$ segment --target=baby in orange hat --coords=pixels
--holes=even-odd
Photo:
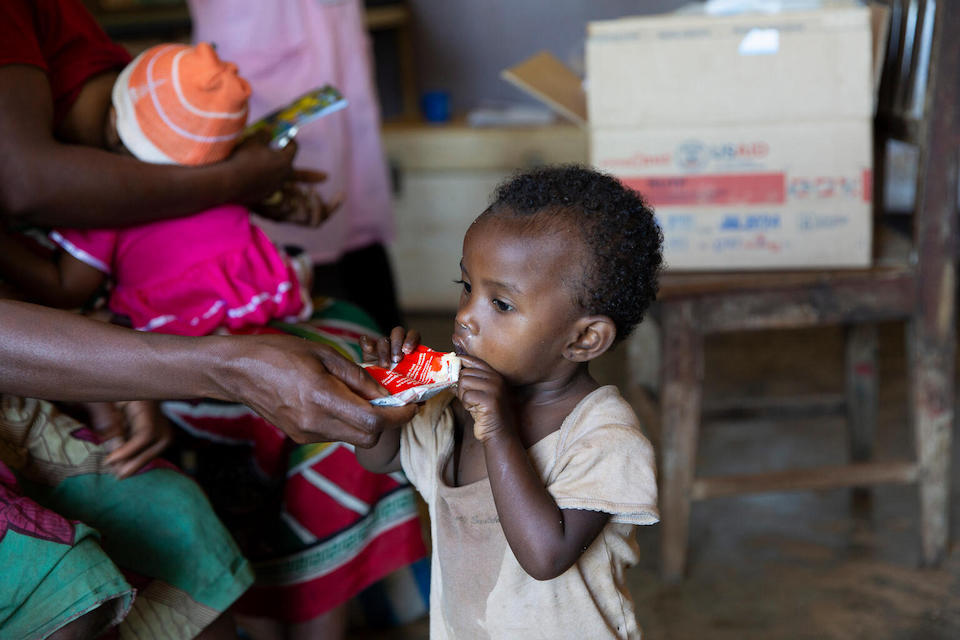
[[[300,319],[310,316],[311,305],[304,276],[251,220],[249,210],[239,205],[222,205],[187,217],[120,229],[54,230],[49,237],[64,250],[55,263],[40,260],[24,268],[59,269],[60,289],[45,297],[63,307],[75,307],[85,302],[109,274],[115,282],[107,304],[113,312],[129,317],[135,329],[185,335],[205,335],[223,327],[231,331],[264,324],[275,318]],[[113,86],[111,116],[107,131],[107,142],[146,162],[191,165],[215,163],[227,157],[243,135],[250,89],[233,64],[220,60],[212,46],[202,42],[196,46],[166,44],[147,49],[124,69]]]

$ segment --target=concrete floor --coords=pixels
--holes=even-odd
[[[687,579],[676,585],[663,584],[658,575],[659,526],[641,528],[637,534],[643,554],[640,564],[627,573],[644,637],[650,640],[786,640],[827,639],[954,640],[960,637],[960,550],[957,545],[958,509],[953,509],[950,555],[939,568],[920,568],[916,492],[912,486],[891,486],[873,489],[870,509],[855,515],[849,490],[782,493],[719,499],[694,504],[692,511]],[[707,340],[705,403],[709,405],[735,396],[837,393],[842,390],[842,333],[838,328],[788,332],[768,332],[714,337]],[[698,473],[744,472],[842,462],[845,455],[844,420],[839,414],[829,413],[815,417],[711,419],[704,424],[699,447]],[[877,434],[877,457],[888,459],[912,456],[912,439],[907,426],[904,401],[906,393],[902,325],[891,324],[880,327],[880,401]],[[407,325],[421,329],[425,344],[439,349],[449,347],[450,316],[409,316]],[[352,634],[370,640],[418,640],[428,638],[426,619],[398,628]],[[625,349],[619,349],[600,360],[594,374],[603,382],[617,383],[623,379]],[[954,505],[960,500],[960,459],[954,454]]]

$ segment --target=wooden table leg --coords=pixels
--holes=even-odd
[[[695,472],[697,441],[701,410],[703,373],[703,338],[696,325],[694,303],[686,301],[670,302],[663,304],[662,326],[661,442],[661,569],[663,580],[677,581],[683,578],[686,562],[691,494],[691,488]]]

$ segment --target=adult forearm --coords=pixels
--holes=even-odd
[[[11,190],[4,204],[9,219],[24,224],[50,227],[99,228],[133,225],[190,214],[222,203],[240,190],[232,182],[231,174],[219,165],[197,168],[147,164],[130,157],[88,147],[51,143],[48,147],[21,161],[16,189]]]
[[[110,83],[90,81],[77,102],[95,106],[70,119],[70,127],[61,122],[57,136],[52,129],[53,106],[48,77],[38,68],[27,65],[0,65],[0,216],[8,221],[39,225],[90,228],[130,225],[195,213],[213,205],[231,202],[246,204],[260,202],[281,188],[293,174],[292,164],[297,145],[292,144],[281,150],[270,149],[264,139],[244,140],[226,161],[202,167],[183,167],[149,164],[101,149]]]
[[[68,313],[19,302],[0,300],[0,392],[56,400],[120,400],[223,396],[211,374],[223,366],[224,359],[219,351],[220,343],[216,338],[203,338],[202,349],[197,339],[153,334],[147,335]]]
[[[0,392],[56,400],[81,400],[94,401],[206,397],[245,404],[299,443],[335,440],[371,447],[384,430],[395,429],[412,419],[416,406],[376,407],[368,400],[387,393],[359,367],[329,347],[290,336],[207,336],[195,338],[138,332],[90,320],[70,313],[24,303],[0,300]]]

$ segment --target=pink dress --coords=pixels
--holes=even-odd
[[[115,283],[109,302],[110,309],[117,313],[128,315],[135,329],[182,335],[207,335],[222,326],[232,330],[263,325],[275,318],[303,317],[309,314],[309,299],[304,295],[292,266],[271,242],[264,232],[251,223],[248,209],[237,205],[225,205],[183,218],[122,229],[60,230],[51,233],[51,238],[77,259],[113,276]]]
[[[318,187],[327,200],[340,193],[346,197],[340,209],[320,227],[312,229],[256,218],[257,223],[277,242],[301,246],[318,265],[334,262],[346,253],[378,243],[388,245],[394,239],[394,220],[387,167],[380,134],[380,115],[374,80],[370,40],[364,22],[364,8],[361,0],[287,0],[267,3],[262,0],[191,0],[189,4],[194,28],[193,40],[215,42],[219,56],[236,64],[253,89],[249,104],[250,122],[286,104],[303,93],[328,83],[338,88],[348,101],[348,107],[308,124],[297,134],[298,150],[295,166],[325,171],[330,177]]]

